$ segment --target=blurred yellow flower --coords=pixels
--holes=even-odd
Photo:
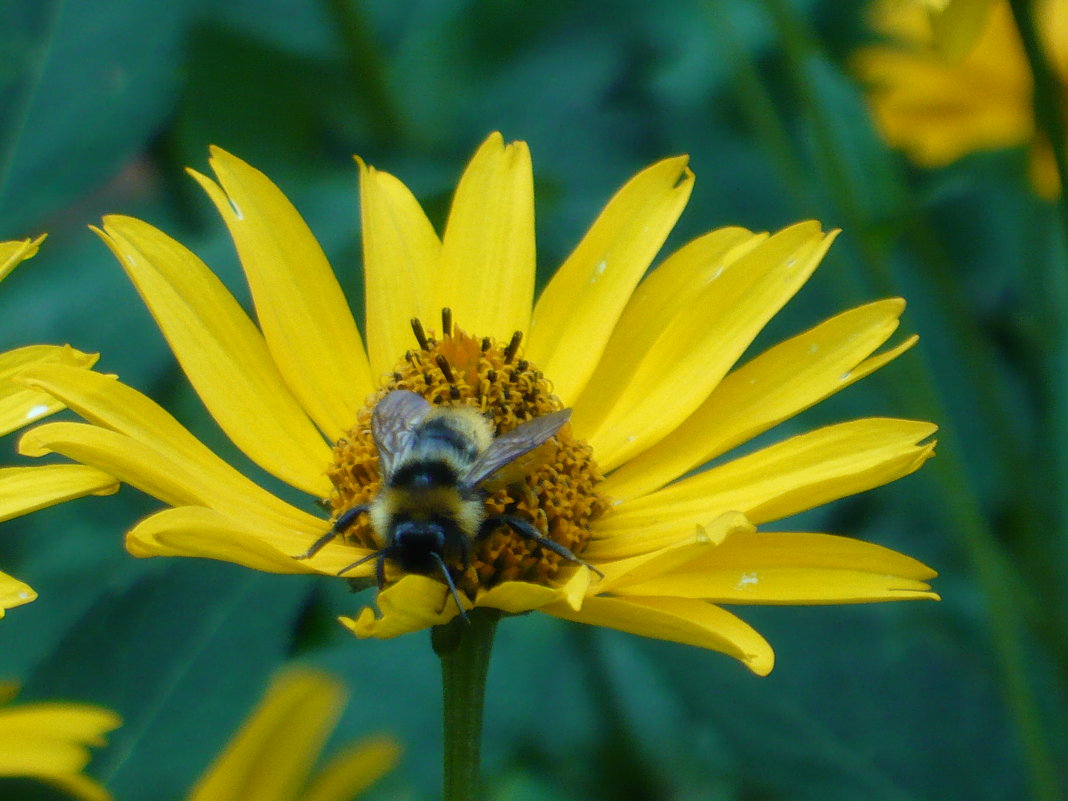
[[[78,465],[52,465],[44,467],[22,467],[0,468],[0,522],[64,501],[90,494],[105,494],[117,490],[118,484],[113,478],[94,469]],[[88,369],[97,359],[96,354],[85,354],[66,346],[35,345],[0,353],[0,436],[12,432],[63,408],[62,404],[49,395],[16,382],[13,377],[29,365],[50,363],[69,366],[76,369]],[[44,236],[34,240],[0,242],[0,280],[4,279],[18,264],[35,255]],[[4,610],[32,601],[38,595],[27,585],[0,571],[0,618],[4,617]]]
[[[335,517],[373,498],[381,481],[369,424],[375,404],[392,389],[409,389],[437,402],[471,404],[490,417],[499,433],[564,406],[573,410],[537,470],[487,498],[486,510],[521,517],[586,562],[596,573],[502,527],[475,544],[467,567],[454,559],[450,571],[465,605],[519,613],[536,609],[558,617],[723,651],[764,675],[774,664],[770,644],[720,604],[815,604],[935,598],[926,582],[936,574],[918,561],[879,546],[820,532],[757,532],[754,527],[894,480],[919,468],[933,452],[931,423],[870,417],[828,426],[723,461],[722,455],[888,363],[915,343],[915,336],[875,355],[896,329],[905,301],[884,299],[838,315],[734,368],[761,329],[803,285],[835,238],[811,221],[769,235],[732,227],[713,231],[683,246],[642,280],[687,202],[693,181],[685,156],[666,159],[638,173],[619,190],[536,301],[532,169],[527,145],[493,135],[481,146],[459,181],[444,236],[439,238],[411,192],[393,176],[360,163],[367,348],[322,250],[294,207],[262,173],[217,148],[210,161],[219,182],[193,172],[230,228],[248,279],[260,326],[256,326],[208,267],[178,242],[136,218],[109,216],[100,232],[145,300],[206,407],[235,444],[267,473],[333,507]],[[331,528],[331,521],[284,502],[224,462],[149,398],[100,374],[47,364],[23,373],[27,385],[52,394],[90,422],[43,424],[24,435],[20,449],[29,456],[57,452],[109,473],[172,506],[138,523],[126,536],[131,554],[209,557],[271,572],[335,574],[366,558],[349,576],[367,577],[384,539],[361,514],[351,528],[309,560],[294,559]],[[446,622],[458,614],[440,575],[403,574],[387,559],[387,580],[376,605],[343,622],[361,637],[390,637]],[[414,338],[413,317],[429,324]],[[714,459],[714,468],[688,475]]]
[[[16,692],[15,684],[0,683],[0,776],[9,777],[33,778],[85,801],[108,801],[112,797],[103,786],[82,773],[90,758],[89,746],[106,746],[105,734],[121,725],[121,719],[110,710],[90,705],[65,702],[43,702],[9,705]]]
[[[936,169],[974,151],[1029,145],[1031,149],[1031,180],[1037,192],[1048,199],[1058,196],[1059,182],[1050,146],[1036,134],[1032,97],[1033,82],[1028,63],[1007,1],[999,0],[989,8],[970,0],[962,5],[959,17],[950,13],[934,29],[953,28],[960,32],[983,26],[971,49],[961,46],[970,34],[951,44],[960,60],[950,62],[932,45],[933,35],[921,4],[883,0],[874,5],[873,26],[888,39],[887,43],[864,48],[855,55],[854,66],[869,89],[869,99],[881,134],[893,146],[902,148],[919,165]],[[1045,0],[1036,4],[1036,18],[1048,53],[1064,92],[1068,93],[1068,0]]]
[[[228,745],[198,782],[188,797],[188,801],[350,801],[395,766],[400,755],[400,747],[390,738],[379,736],[351,744],[336,754],[309,782],[309,777],[324,745],[344,707],[346,693],[340,682],[328,674],[310,669],[292,668],[282,673],[273,680],[264,697]]]
[[[998,0],[921,0],[927,10],[934,41],[945,58],[951,62],[959,61],[972,49],[985,27],[991,10]],[[903,5],[909,0],[895,0]]]

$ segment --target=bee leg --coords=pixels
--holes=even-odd
[[[501,525],[506,525],[522,537],[536,542],[543,547],[574,563],[582,565],[589,569],[600,577],[605,578],[602,571],[578,557],[565,547],[544,536],[528,521],[517,516],[509,515],[500,515],[493,517],[487,518],[480,527],[478,534],[479,539],[483,538]]]
[[[453,580],[446,564],[441,556],[435,552],[429,553],[437,562],[447,585],[452,594],[458,610],[459,614],[463,619],[465,623],[470,623],[462,604],[458,591]]]
[[[312,544],[310,548],[304,553],[293,558],[300,560],[304,560],[312,557],[333,539],[351,526],[359,515],[368,509],[368,505],[359,505],[348,510],[338,517],[330,529]]]
[[[349,571],[373,559],[378,558],[379,560],[376,566],[376,573],[379,583],[379,589],[384,583],[384,568],[382,567],[385,555],[384,550],[380,550],[367,555],[344,567],[336,573],[340,576]]]

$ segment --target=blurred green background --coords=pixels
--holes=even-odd
[[[85,226],[114,211],[142,217],[175,236],[212,265],[244,302],[248,297],[229,238],[211,206],[182,168],[206,169],[208,144],[218,144],[267,172],[298,206],[327,251],[357,311],[362,309],[355,153],[406,181],[440,224],[462,165],[490,130],[530,142],[535,171],[539,277],[548,278],[616,188],[645,164],[676,153],[690,153],[697,187],[667,249],[728,223],[769,231],[808,217],[845,230],[812,281],[771,324],[754,348],[796,333],[849,306],[895,294],[910,300],[902,331],[921,334],[921,345],[889,367],[774,431],[776,439],[830,422],[875,414],[930,419],[941,425],[939,457],[913,477],[802,516],[783,527],[848,534],[897,548],[939,569],[942,603],[740,610],[776,646],[777,667],[763,680],[723,655],[563,623],[537,614],[501,625],[488,688],[484,767],[490,799],[717,799],[745,801],[1057,798],[1068,777],[1068,646],[1065,467],[1065,246],[1057,208],[1030,194],[1023,150],[974,155],[936,173],[917,170],[880,142],[847,62],[852,49],[870,40],[861,3],[611,2],[428,0],[171,0],[4,0],[0,10],[0,239],[50,234],[40,254],[5,280],[0,298],[0,350],[42,341],[102,352],[99,368],[152,395],[227,457],[234,453],[181,376],[161,336],[113,258]],[[257,700],[276,667],[293,658],[333,670],[353,693],[332,745],[384,730],[406,746],[402,766],[365,796],[371,799],[433,799],[440,771],[439,670],[423,634],[385,642],[355,642],[332,619],[359,606],[342,582],[270,575],[200,560],[133,560],[122,548],[122,531],[159,504],[127,489],[2,524],[0,564],[42,595],[0,622],[0,676],[23,681],[22,699],[70,698],[111,705],[126,719],[90,768],[122,800],[181,798]],[[60,796],[26,782],[0,782],[0,798],[47,799]],[[1,444],[3,464],[21,463],[12,436]]]

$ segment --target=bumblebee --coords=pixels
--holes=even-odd
[[[308,558],[353,525],[361,514],[367,513],[376,537],[383,547],[339,571],[339,575],[373,559],[379,589],[385,585],[385,560],[392,560],[403,572],[442,576],[462,616],[466,616],[448,564],[468,565],[474,544],[503,526],[570,561],[595,569],[563,546],[545,537],[530,521],[511,515],[486,515],[485,502],[490,486],[503,487],[517,482],[538,463],[531,453],[555,435],[570,418],[569,408],[522,423],[514,429],[494,438],[491,421],[469,406],[433,406],[414,392],[394,389],[377,404],[372,414],[371,431],[379,458],[381,487],[370,503],[351,508],[338,517],[331,528],[300,559]]]

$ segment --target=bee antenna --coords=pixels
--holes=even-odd
[[[442,335],[448,337],[452,335],[453,323],[452,310],[448,307],[444,307],[442,310]]]
[[[462,604],[458,591],[447,567],[441,556],[434,551],[429,554],[437,561],[447,585],[449,588],[456,604],[459,614],[463,619],[465,623],[470,623]]]
[[[430,345],[421,322],[418,318],[413,317],[410,322],[412,330],[420,346],[424,350],[430,350]]]
[[[436,362],[447,381],[451,384],[455,383],[454,377],[447,359],[441,354],[436,355]]]

